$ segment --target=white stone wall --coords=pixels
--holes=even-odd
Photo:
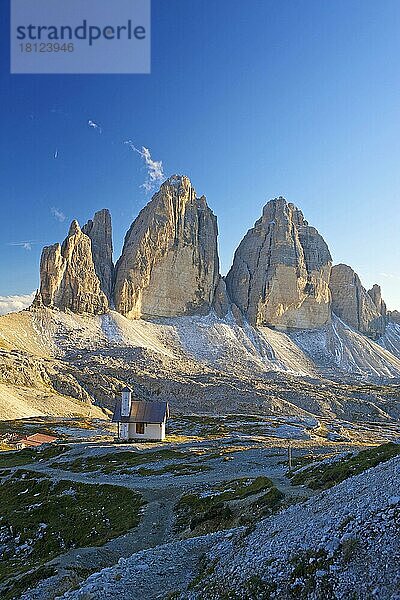
[[[144,424],[144,433],[142,434],[136,433],[136,423],[129,423],[129,439],[133,439],[154,440],[161,440],[165,439],[165,422],[161,424],[156,423],[152,423]]]
[[[122,393],[121,406],[121,416],[128,417],[130,416],[131,404],[132,406],[131,397],[131,392],[129,391],[123,391]]]
[[[120,439],[127,440],[129,439],[129,424],[127,423],[120,423],[119,426],[119,435]]]

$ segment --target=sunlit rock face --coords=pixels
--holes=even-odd
[[[128,318],[169,317],[207,314],[212,310],[222,319],[229,313],[242,325],[247,321],[254,326],[265,325],[282,329],[315,329],[331,321],[332,309],[343,321],[359,331],[374,338],[381,336],[389,320],[399,321],[398,312],[389,313],[383,300],[380,287],[375,284],[367,293],[357,274],[347,265],[333,265],[327,244],[315,228],[310,226],[299,209],[279,196],[266,204],[261,217],[247,233],[236,250],[232,266],[226,278],[220,276],[217,243],[217,221],[204,196],[198,197],[189,179],[184,176],[175,175],[169,178],[138,215],[126,235],[122,254],[114,269],[111,216],[107,209],[100,210],[81,229],[77,221],[72,222],[68,235],[62,245],[57,244],[43,248],[40,269],[40,289],[34,301],[34,306],[43,305],[77,313],[102,314],[112,307]]]
[[[331,274],[330,287],[332,295],[332,311],[346,323],[355,329],[363,333],[372,337],[379,337],[384,331],[387,323],[385,303],[382,300],[379,286],[374,286],[369,292],[363,287],[359,277],[350,266],[343,264],[333,266]]]
[[[131,226],[126,236],[122,254],[116,265],[114,298],[116,310],[129,318],[152,317],[166,317],[208,313],[212,305],[215,291],[219,278],[219,264],[217,248],[217,220],[208,206],[204,196],[198,198],[190,180],[184,176],[173,176],[166,181],[148,204],[139,214]]]
[[[101,284],[96,272],[92,251],[92,241],[81,229],[77,221],[72,221],[68,235],[62,245],[58,244],[43,248],[40,267],[40,292],[35,300],[37,304],[41,303],[46,306],[59,308],[61,310],[70,310],[75,313],[100,314],[106,312],[108,308],[108,300],[101,288]]]
[[[283,329],[290,328],[306,329],[320,327],[331,320],[331,298],[329,288],[329,281],[332,261],[328,246],[315,228],[308,225],[301,211],[283,198],[279,197],[268,202],[264,208],[262,216],[246,234],[235,253],[232,267],[226,278],[227,290],[231,299],[252,325],[268,325]]]

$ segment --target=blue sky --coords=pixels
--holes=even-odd
[[[400,248],[399,235],[400,177],[400,81],[398,63],[400,52],[400,2],[396,0],[283,0],[152,0],[152,75],[29,76],[9,74],[8,15],[2,14],[1,57],[1,143],[0,296],[31,293],[37,286],[41,246],[63,240],[73,217],[84,223],[96,210],[108,206],[113,216],[115,253],[118,258],[126,229],[150,197],[141,186],[147,177],[144,160],[123,142],[130,138],[137,147],[148,147],[154,160],[162,160],[165,174],[186,173],[218,216],[220,254],[223,273],[227,271],[239,241],[261,213],[265,201],[280,194],[296,204],[325,237],[336,262],[346,262],[357,270],[366,286],[379,282],[390,308],[400,308]],[[88,126],[89,119],[101,125],[101,130]]]

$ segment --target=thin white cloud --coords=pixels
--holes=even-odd
[[[162,182],[165,178],[162,161],[156,161],[152,159],[151,154],[149,149],[143,146],[141,149],[138,149],[131,140],[123,142],[128,145],[132,150],[140,155],[144,160],[146,165],[147,171],[147,178],[145,182],[141,185],[147,192],[151,192],[155,187]]]
[[[51,213],[55,219],[59,221],[60,222],[64,222],[66,218],[65,214],[59,209],[55,207],[51,207]]]
[[[11,242],[7,244],[10,246],[20,247],[28,251],[30,251],[32,250],[32,246],[37,243],[34,241],[23,241],[19,242]]]
[[[92,120],[88,120],[88,123],[87,123],[89,127],[94,129],[98,131],[101,135],[102,133],[102,127],[97,123]]]
[[[35,291],[30,294],[22,295],[0,296],[0,315],[4,315],[13,312],[17,312],[26,308],[30,306],[33,302],[35,295]]]
[[[385,278],[395,280],[400,280],[400,275],[391,273],[385,273],[383,272],[379,274],[379,275]]]

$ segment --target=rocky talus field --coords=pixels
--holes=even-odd
[[[399,590],[398,576],[400,499],[399,494],[399,425],[356,425],[346,421],[230,414],[223,416],[190,415],[171,418],[165,443],[115,444],[113,427],[102,419],[46,417],[8,422],[8,430],[29,432],[41,429],[58,436],[58,443],[36,450],[29,449],[0,453],[0,597],[6,600],[107,599],[211,599],[374,598],[395,600]],[[288,445],[292,448],[290,465],[288,459]]]
[[[130,384],[138,398],[168,400],[173,410],[180,412],[201,412],[216,414],[231,412],[343,418],[362,422],[366,420],[388,421],[398,419],[399,413],[400,359],[393,353],[400,348],[400,326],[391,324],[384,336],[374,341],[351,329],[337,318],[320,329],[285,332],[263,327],[256,329],[249,325],[239,326],[231,314],[222,319],[214,314],[157,320],[129,320],[115,311],[96,316],[67,313],[42,307],[0,317],[0,415],[5,419],[51,414],[65,415],[103,416],[114,407],[115,398],[125,384]]]

